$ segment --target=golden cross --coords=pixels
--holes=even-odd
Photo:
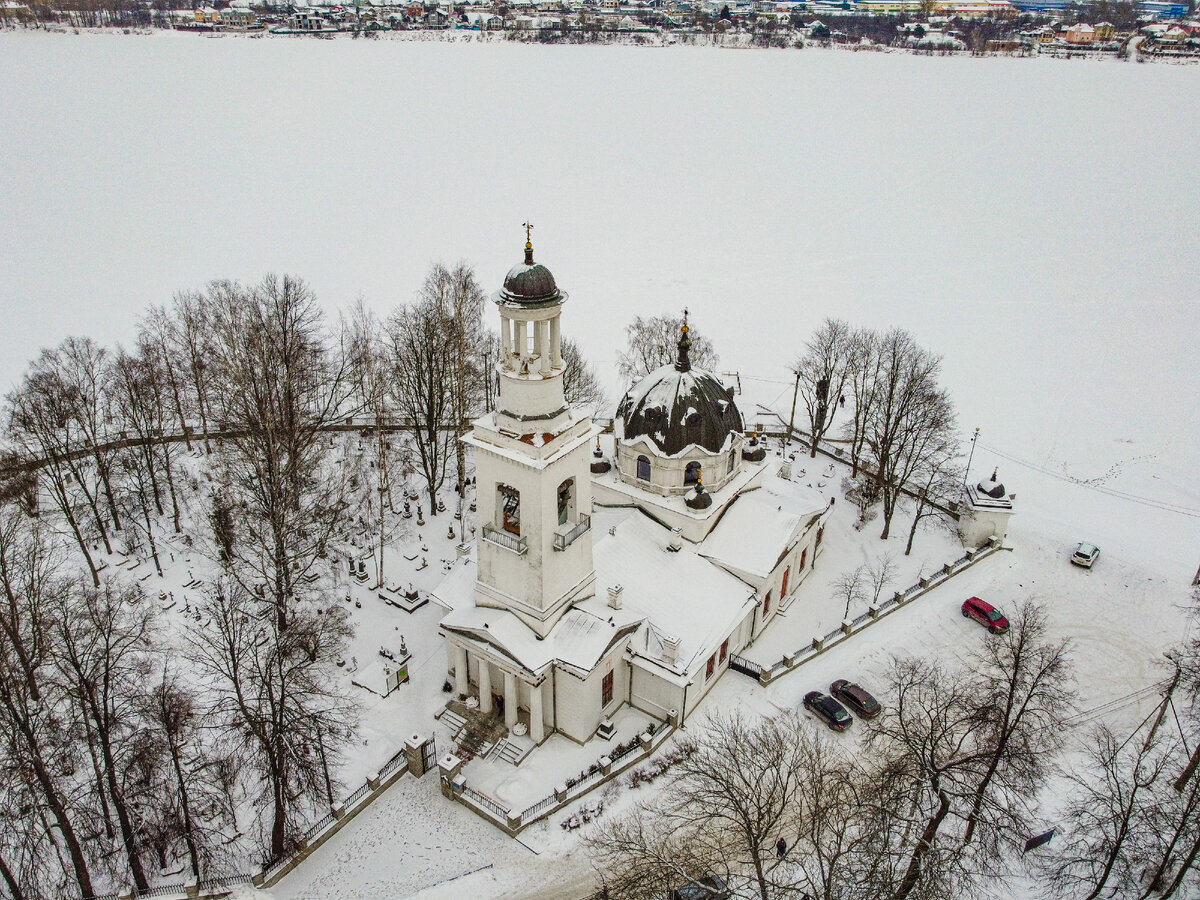
[[[531,243],[531,230],[534,226],[528,221],[522,224],[525,229],[526,229],[527,243]]]

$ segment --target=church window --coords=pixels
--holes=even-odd
[[[575,518],[575,478],[569,478],[560,484],[557,491],[557,502],[558,524],[563,526]]]
[[[823,531],[824,529],[822,525],[818,530],[815,541],[815,545],[819,547],[821,544],[823,537]]]
[[[720,660],[722,663],[726,660],[728,652],[729,640],[727,639],[721,644],[720,656]]]
[[[602,707],[607,705],[612,702],[613,696],[614,673],[611,671],[603,676],[602,683]]]
[[[801,553],[799,564],[799,567],[802,571],[806,563],[807,552],[807,548],[804,548]]]
[[[769,590],[764,598],[762,615],[764,620],[769,615],[771,603],[771,593]]]
[[[787,595],[788,583],[790,571],[790,566],[783,574],[781,590],[781,597],[786,597]],[[802,559],[801,565],[803,565],[803,561]]]
[[[714,654],[707,660],[705,679],[711,678],[714,672],[716,663],[716,654]]]
[[[640,455],[637,461],[637,479],[645,481],[650,481],[651,477],[651,466],[649,458],[644,455]]]
[[[701,468],[700,463],[693,461],[687,464],[685,468],[684,481],[685,486],[695,484],[700,480],[701,474]]]
[[[497,503],[501,518],[501,525],[503,530],[516,535],[520,536],[520,494],[516,489],[504,484],[497,484]]]

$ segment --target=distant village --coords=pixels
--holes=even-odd
[[[1200,19],[1191,3],[1157,0],[1081,4],[1067,0],[502,0],[462,2],[451,0],[365,0],[359,5],[340,5],[334,0],[318,0],[309,4],[231,0],[199,5],[178,0],[0,0],[0,27],[70,27],[166,28],[201,33],[242,33],[330,37],[340,34],[377,38],[389,32],[475,32],[480,38],[549,43],[706,43],[767,47],[840,46],[855,49],[898,49],[935,54],[989,54],[1200,59]]]

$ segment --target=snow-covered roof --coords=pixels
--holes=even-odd
[[[641,613],[648,621],[630,643],[636,655],[662,662],[662,636],[680,640],[675,671],[686,674],[705,658],[744,620],[747,607],[755,602],[754,592],[738,579],[701,557],[687,541],[678,552],[669,552],[670,532],[639,511],[632,511],[615,526],[615,533],[605,535],[594,544],[597,596],[582,606],[599,603],[607,610],[607,588],[620,583],[623,588],[623,611]]]
[[[615,533],[600,532],[593,547],[597,594],[569,610],[543,640],[513,613],[474,605],[474,587],[478,569],[473,559],[457,563],[431,595],[451,611],[442,619],[442,627],[488,645],[516,661],[528,671],[538,672],[554,661],[586,671],[594,667],[615,640],[635,626],[642,626],[631,642],[636,655],[663,665],[683,676],[711,653],[744,620],[746,608],[754,603],[754,591],[732,575],[700,556],[688,542],[677,552],[667,550],[672,533],[637,510],[605,511],[604,521]],[[675,666],[663,663],[662,640],[668,636],[680,640]],[[622,609],[608,606],[608,587],[622,585]]]
[[[783,511],[781,507],[765,502],[756,492],[738,497],[724,514],[718,524],[697,548],[700,555],[710,560],[760,578],[768,577],[781,558],[798,537],[811,517]],[[818,516],[823,508],[813,511]]]
[[[645,435],[666,456],[678,455],[695,444],[713,453],[721,453],[726,449],[731,435],[740,433],[744,426],[742,416],[733,400],[733,392],[714,374],[695,368],[681,369],[678,364],[668,364],[648,374],[628,390],[617,409],[617,416],[621,421],[620,437],[628,442]]]

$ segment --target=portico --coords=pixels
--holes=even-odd
[[[529,737],[539,745],[548,735],[544,719],[543,684],[545,679],[513,665],[511,659],[503,662],[494,654],[486,652],[472,642],[470,649],[464,644],[451,639],[451,655],[453,660],[455,692],[459,700],[474,696],[479,700],[479,711],[487,716],[498,713],[496,699],[500,698],[504,723],[510,730],[518,724],[522,708],[528,712]],[[476,676],[471,679],[472,669]]]

